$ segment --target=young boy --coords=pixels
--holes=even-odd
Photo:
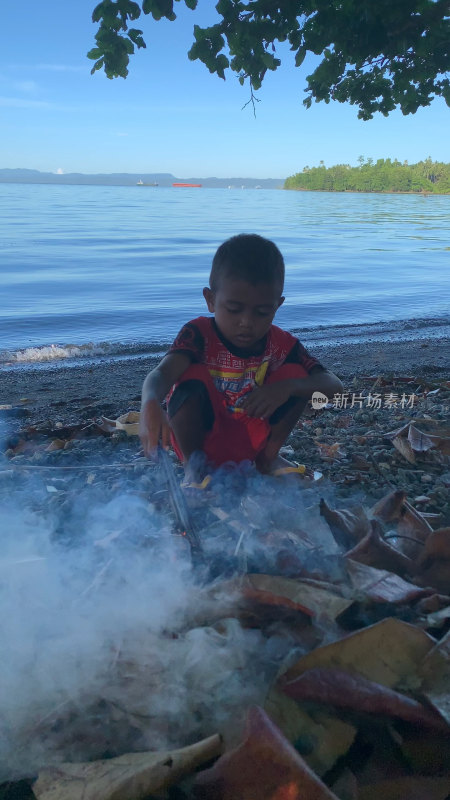
[[[213,260],[209,285],[202,291],[211,317],[200,317],[189,322],[182,328],[167,354],[156,368],[147,375],[143,387],[140,420],[140,436],[145,454],[151,455],[160,441],[164,447],[171,443],[186,467],[193,452],[202,451],[210,465],[217,466],[230,461],[237,463],[247,460],[253,461],[261,472],[272,472],[293,466],[279,455],[279,450],[294,427],[313,392],[318,391],[329,397],[342,391],[340,380],[311,356],[294,336],[272,324],[276,311],[283,304],[284,259],[274,243],[258,235],[241,234],[226,241],[218,249]],[[167,416],[160,404],[167,398]]]

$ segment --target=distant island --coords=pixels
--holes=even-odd
[[[356,168],[344,163],[327,168],[322,160],[319,167],[304,167],[303,171],[287,178],[284,184],[285,189],[310,191],[353,192],[450,194],[450,163],[434,162],[429,158],[414,164],[388,159],[378,159],[375,163],[372,158],[365,159],[361,156],[358,160],[359,164]]]
[[[244,178],[240,177],[226,178],[200,178],[196,177],[180,178],[168,173],[114,173],[108,174],[62,173],[44,172],[28,169],[5,169],[0,169],[0,183],[41,184],[70,185],[105,185],[128,186],[173,187],[173,184],[200,184],[206,188],[255,189],[283,189],[284,178],[275,179],[269,178]]]

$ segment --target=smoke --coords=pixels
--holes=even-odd
[[[0,476],[0,527],[2,531],[0,561],[0,639],[2,650],[0,669],[0,781],[35,775],[40,767],[66,760],[86,760],[116,755],[125,751],[180,746],[217,731],[238,738],[247,705],[261,703],[282,659],[294,644],[288,636],[269,635],[243,627],[231,612],[233,598],[217,591],[212,601],[191,565],[187,539],[173,533],[173,519],[153,502],[126,489],[103,497],[99,486],[80,486],[74,477],[23,473],[9,469],[5,461]],[[231,531],[234,549],[240,532],[223,521],[222,532],[207,539],[211,563],[228,545]],[[229,511],[245,507],[235,491],[236,475],[214,486]]]

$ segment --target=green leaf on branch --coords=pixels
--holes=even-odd
[[[102,56],[102,52],[103,52],[100,48],[96,47],[93,47],[87,54],[88,58],[93,60],[98,59]]]
[[[450,106],[450,47],[450,19],[448,13],[448,0],[412,0],[400,3],[384,0],[374,3],[369,0],[329,0],[288,0],[275,4],[262,0],[217,0],[218,23],[208,27],[194,26],[194,42],[187,54],[191,60],[198,59],[212,72],[223,78],[227,69],[249,79],[251,88],[255,90],[261,86],[267,70],[276,71],[282,61],[274,56],[277,43],[288,40],[297,66],[301,67],[308,52],[322,57],[318,67],[306,79],[306,97],[303,104],[309,109],[313,101],[328,103],[332,100],[357,106],[359,119],[369,120],[378,112],[386,116],[397,107],[405,114],[415,113],[418,108],[428,106],[435,97],[442,96]],[[104,0],[93,9],[92,20],[100,25],[96,41],[107,77],[126,76],[131,49],[122,42],[126,37],[138,47],[146,47],[141,33],[123,36],[121,30],[127,32],[128,20],[137,19],[141,12],[156,19],[174,20],[173,0],[141,0],[140,4],[132,0]],[[183,0],[190,10],[197,9],[197,0]],[[104,31],[118,35],[114,41],[104,38]]]
[[[91,74],[93,74],[104,66],[104,59],[99,59],[94,65],[91,70]]]

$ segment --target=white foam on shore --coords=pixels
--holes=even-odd
[[[368,323],[296,328],[291,331],[309,348],[331,345],[389,341],[387,342],[427,339],[442,339],[450,337],[450,315],[439,317],[383,321]],[[162,357],[170,345],[170,341],[156,341],[116,342],[112,341],[90,342],[79,344],[47,344],[13,350],[0,350],[0,366],[9,367],[43,366],[63,361],[67,365],[67,361],[76,362],[81,359],[97,359],[106,358],[116,360],[145,356]]]
[[[5,351],[0,354],[0,362],[9,364],[14,363],[50,362],[65,359],[70,359],[84,357],[89,357],[110,354],[112,347],[106,343],[96,344],[92,343],[88,343],[80,346],[70,344],[62,346],[53,344],[37,347],[32,347],[19,350],[12,352]]]

